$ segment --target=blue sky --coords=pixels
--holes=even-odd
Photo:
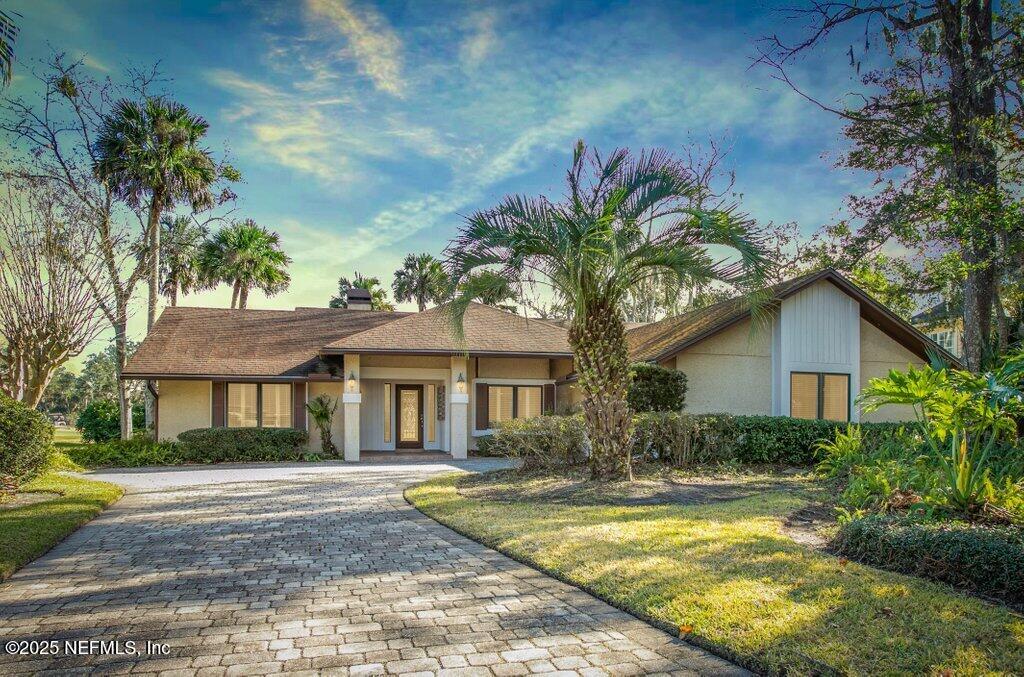
[[[869,184],[870,177],[833,169],[828,156],[841,148],[840,122],[805,102],[762,68],[749,68],[759,36],[792,29],[792,22],[763,2],[370,2],[366,0],[290,0],[279,2],[177,2],[14,0],[13,7],[24,16],[17,54],[26,66],[55,47],[85,59],[97,76],[117,75],[124,65],[160,63],[174,96],[210,121],[210,148],[227,148],[244,177],[237,212],[279,232],[293,261],[291,290],[276,297],[250,296],[252,307],[290,308],[299,305],[324,305],[335,290],[337,277],[357,270],[389,281],[406,252],[440,253],[466,213],[492,205],[509,192],[558,194],[577,137],[601,148],[661,146],[676,151],[712,136],[729,148],[742,208],[761,221],[797,221],[806,233],[837,217],[845,195]],[[814,93],[833,98],[854,87],[843,57],[848,43],[838,42],[796,67],[795,76]],[[228,288],[184,298],[183,305],[228,305]],[[22,74],[13,85],[15,93],[32,82]]]

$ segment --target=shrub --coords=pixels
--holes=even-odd
[[[155,465],[175,465],[189,462],[179,445],[172,442],[157,442],[141,433],[128,440],[117,439],[102,443],[75,446],[68,449],[66,453],[73,462],[89,468],[104,467],[135,467]]]
[[[673,413],[642,413],[635,416],[634,443],[634,455],[646,460],[661,461],[677,466],[684,466],[694,463],[704,463],[716,460],[726,460],[733,457],[737,441],[733,417],[722,415],[692,415]]]
[[[0,483],[13,485],[37,475],[44,467],[51,451],[54,432],[54,428],[45,415],[7,396],[0,393]]]
[[[497,430],[485,445],[487,454],[522,459],[524,470],[544,468],[562,468],[583,463],[586,458],[586,436],[582,416],[543,416],[529,419],[515,419],[501,423]]]
[[[197,463],[290,461],[303,459],[308,438],[306,431],[290,428],[202,428],[182,432],[178,437],[181,452],[188,461]]]
[[[627,394],[628,403],[634,412],[680,412],[684,407],[687,388],[687,378],[683,372],[647,363],[638,363],[631,366],[632,381]]]
[[[84,441],[100,443],[119,439],[121,434],[120,425],[120,410],[117,402],[111,398],[91,401],[82,411],[75,422],[75,426],[81,433]],[[132,415],[133,429],[140,430],[145,426],[145,405],[140,403],[132,405]]]
[[[109,441],[120,437],[119,407],[116,401],[109,399],[92,400],[82,411],[77,418],[75,425],[82,435],[83,441],[100,443]]]
[[[842,526],[832,544],[833,549],[841,555],[875,566],[940,581],[1019,604],[1024,601],[1024,532],[1015,526],[998,527],[956,522],[927,522],[881,515],[873,515],[851,521]]]
[[[306,404],[306,408],[315,424],[320,435],[322,452],[329,457],[336,457],[338,453],[337,448],[332,439],[332,423],[338,404],[338,399],[332,399],[328,394],[321,394]]]

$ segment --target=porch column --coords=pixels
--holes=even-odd
[[[360,356],[347,354],[344,357],[344,390],[342,398],[344,413],[344,434],[343,449],[345,461],[356,462],[360,461],[360,411],[361,403],[360,380]]]
[[[464,357],[452,357],[450,376],[448,387],[450,394],[450,451],[453,459],[466,459],[468,455],[469,442],[468,437],[468,408],[469,400],[468,359]]]

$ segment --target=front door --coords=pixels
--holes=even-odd
[[[401,448],[423,448],[423,385],[396,385],[397,436],[396,447]]]

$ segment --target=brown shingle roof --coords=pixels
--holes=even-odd
[[[474,302],[467,309],[464,320],[465,340],[461,341],[456,338],[445,307],[438,307],[419,313],[411,314],[394,322],[376,327],[335,341],[325,347],[324,353],[365,352],[388,353],[392,352],[456,354],[466,352],[473,354],[527,354],[571,356],[567,331],[549,322],[527,318]]]
[[[669,357],[749,316],[751,311],[748,301],[743,298],[733,298],[711,306],[630,330],[626,333],[631,359],[635,361],[658,361]],[[909,323],[902,319],[833,269],[828,268],[789,279],[768,288],[768,297],[766,305],[770,307],[785,298],[821,280],[830,282],[859,303],[861,316],[884,331],[906,348],[926,360],[930,351],[939,354],[952,364],[960,364],[956,358],[929,339]]]
[[[125,369],[125,377],[174,376],[303,377],[317,360],[321,347],[342,337],[403,318],[406,313],[316,308],[299,308],[293,311],[216,309],[212,308],[172,307],[165,310]]]

